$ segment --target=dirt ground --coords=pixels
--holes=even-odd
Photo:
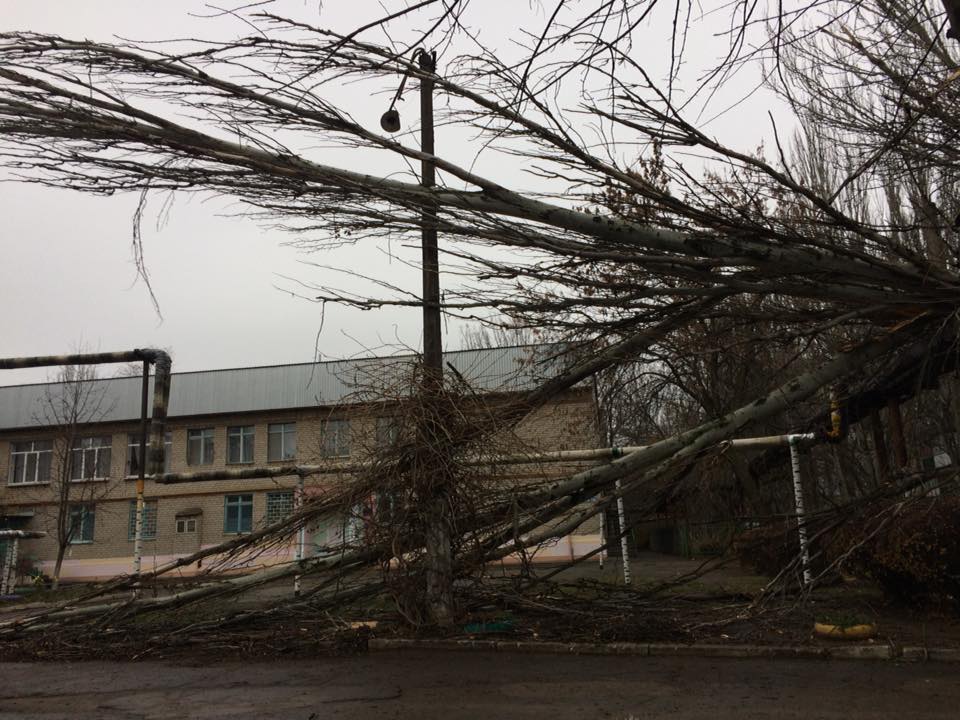
[[[240,664],[227,658],[205,663],[0,663],[0,720],[82,720],[98,718],[179,719],[250,718],[296,720],[367,718],[544,718],[585,720],[595,718],[669,718],[680,720],[731,718],[815,718],[852,720],[883,717],[939,719],[956,718],[960,697],[954,665],[776,660],[768,661],[617,657],[584,657],[419,651],[379,653],[349,658]]]
[[[630,591],[617,581],[617,562],[582,564],[553,578],[560,584],[537,585],[520,595],[512,590],[517,568],[493,568],[497,590],[488,596],[473,596],[471,608],[456,626],[441,633],[443,637],[575,642],[655,642],[782,645],[833,645],[839,641],[819,638],[813,634],[814,619],[859,617],[879,625],[879,635],[872,641],[883,645],[960,648],[960,617],[955,612],[919,611],[890,605],[874,587],[841,584],[817,590],[812,598],[784,597],[757,605],[757,592],[767,581],[731,563],[656,597],[644,596],[645,588],[682,577],[701,567],[702,562],[644,552],[632,562],[634,582]],[[78,626],[67,632],[32,634],[4,641],[0,647],[7,660],[165,660],[202,661],[221,652],[256,662],[270,658],[314,660],[318,658],[363,653],[368,637],[436,637],[436,629],[415,630],[400,621],[393,609],[383,604],[346,608],[336,618],[309,609],[243,621],[201,633],[194,624],[273,604],[291,596],[292,585],[287,581],[201,608],[192,606],[149,616],[129,627]],[[37,603],[0,606],[0,622],[38,610]],[[350,621],[377,621],[374,630],[350,630]],[[149,591],[163,595],[176,588],[163,586]],[[549,573],[552,568],[538,567],[537,575]]]

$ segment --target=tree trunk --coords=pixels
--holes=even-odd
[[[62,565],[66,549],[66,546],[60,545],[58,548],[56,560],[52,578],[51,588],[55,591],[59,588],[60,577]]]
[[[891,398],[888,402],[887,406],[888,418],[895,462],[898,469],[902,469],[908,466],[908,455],[903,426],[900,404],[898,400]]]
[[[451,541],[445,492],[440,492],[438,497],[432,502],[426,523],[425,548],[427,560],[426,575],[426,594],[432,621],[441,626],[451,625],[454,618],[453,582]]]

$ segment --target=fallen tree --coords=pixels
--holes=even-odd
[[[268,532],[210,551],[211,556],[261,549],[328,511],[347,509],[388,485],[414,509],[338,561],[313,559],[214,587],[98,608],[97,612],[137,613],[244,590],[269,579],[335,568],[342,578],[376,563],[403,588],[402,612],[416,624],[430,616],[425,591],[424,540],[437,526],[415,509],[443,502],[455,577],[474,574],[492,559],[549,541],[601,512],[618,494],[652,486],[656,500],[679,492],[676,469],[689,466],[731,437],[778,418],[816,415],[830,389],[850,387],[852,378],[890,371],[890,382],[861,392],[893,393],[896,371],[934,353],[929,375],[945,373],[944,348],[954,348],[960,283],[946,209],[905,216],[902,208],[883,221],[861,211],[852,197],[860,177],[883,181],[882,165],[864,158],[845,177],[825,179],[792,167],[782,148],[779,164],[707,133],[667,88],[658,85],[630,48],[647,28],[630,13],[652,11],[654,3],[605,4],[602,11],[564,2],[511,58],[490,51],[463,34],[466,49],[453,70],[433,72],[411,58],[410,49],[461,36],[461,10],[427,2],[347,33],[251,10],[257,33],[231,42],[137,46],[25,33],[0,33],[0,162],[24,181],[97,194],[141,193],[138,224],[150,192],[199,192],[240,200],[254,217],[281,224],[311,250],[343,242],[372,243],[428,229],[444,237],[447,267],[468,278],[448,289],[442,311],[465,318],[496,312],[518,327],[537,327],[566,344],[566,366],[516,403],[468,419],[455,409],[466,390],[448,373],[442,393],[415,411],[422,429],[446,426],[444,434],[421,432],[321,502]],[[625,363],[660,364],[680,388],[683,378],[668,362],[691,349],[683,333],[716,318],[765,329],[745,342],[777,345],[760,397],[746,405],[719,406],[637,451],[545,486],[478,491],[478,470],[463,458],[484,454],[483,439],[509,428],[556,393]],[[434,85],[445,106],[443,121],[475,130],[489,146],[516,156],[535,179],[522,188],[509,172],[487,177],[457,151],[435,154],[380,131],[331,98],[346,79],[379,88],[400,78]],[[951,134],[953,84],[922,58],[914,69],[926,79],[913,85],[854,37],[843,45],[912,103],[911,117],[885,122],[877,157],[901,149],[912,163],[922,149]],[[812,38],[850,36],[848,23],[896,44],[882,28],[885,3],[868,3],[853,16],[839,8]],[[426,302],[381,280],[384,298],[305,283],[315,299],[366,308]],[[667,152],[669,182],[654,183],[618,158],[615,137]],[[315,148],[322,144],[371,154],[383,170],[375,176],[329,158]],[[730,67],[751,60],[741,40],[761,18],[751,14],[738,23],[726,61],[711,76],[716,83]],[[363,30],[386,23],[407,34],[411,45],[401,51],[364,40]],[[10,626],[10,632],[97,614],[65,607]],[[761,48],[777,61],[807,39],[774,31]],[[440,173],[437,186],[425,187],[404,168],[422,160]],[[815,4],[800,4],[765,19],[798,24]],[[946,178],[955,159],[949,141],[930,159]],[[626,200],[624,207],[592,208],[599,190]],[[683,150],[692,148],[703,155],[706,171],[683,164]],[[427,17],[433,30],[423,35],[402,23]],[[900,398],[914,393],[909,374],[895,387]],[[942,198],[931,190],[914,204],[921,209]],[[705,339],[720,353],[726,338],[707,334]],[[673,46],[669,59],[681,66],[684,51]],[[819,104],[796,104],[814,118]],[[572,105],[560,90],[575,88]]]

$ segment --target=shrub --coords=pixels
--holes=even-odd
[[[750,529],[742,532],[736,537],[733,544],[734,552],[739,559],[742,567],[750,569],[759,574],[772,577],[778,574],[799,556],[800,551],[796,523],[791,520]]]
[[[915,501],[896,515],[886,519],[878,518],[851,523],[836,533],[828,551],[832,559],[841,561],[843,570],[855,576],[876,582],[889,597],[912,605],[947,604],[955,606],[960,602],[960,497],[938,497]]]

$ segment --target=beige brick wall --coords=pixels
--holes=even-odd
[[[335,409],[316,409],[171,419],[168,428],[172,434],[171,473],[234,467],[226,464],[227,426],[255,425],[254,465],[267,466],[268,424],[275,422],[297,422],[297,462],[312,463],[321,460],[322,428],[327,419],[349,419],[351,423],[351,461],[362,460],[373,447],[377,417],[394,414],[388,406],[371,404]],[[266,492],[295,487],[295,476],[270,479],[226,480],[167,485],[146,482],[145,496],[158,501],[157,539],[145,541],[144,556],[190,553],[202,546],[223,542],[224,495],[251,492],[254,497],[254,525],[262,522],[266,507]],[[97,505],[94,542],[70,546],[68,558],[79,559],[133,556],[133,541],[128,538],[130,500],[135,497],[135,480],[124,479],[128,434],[138,432],[139,423],[92,425],[90,435],[112,435],[111,480],[101,482],[72,484],[71,502],[92,501]],[[512,453],[528,449],[566,449],[596,447],[598,438],[590,390],[577,390],[532,414],[513,431],[489,445]],[[28,527],[54,533],[55,485],[9,486],[11,442],[43,438],[43,431],[0,432],[0,507],[32,509],[35,514]],[[214,462],[208,466],[187,466],[187,430],[208,427],[214,428]],[[580,467],[574,464],[522,465],[505,474],[504,480],[540,482],[566,474]],[[201,507],[200,526],[196,534],[178,534],[174,525],[178,510]],[[52,538],[24,543],[24,554],[35,559],[53,559],[56,546]],[[317,482],[335,482],[335,476],[326,476]]]

